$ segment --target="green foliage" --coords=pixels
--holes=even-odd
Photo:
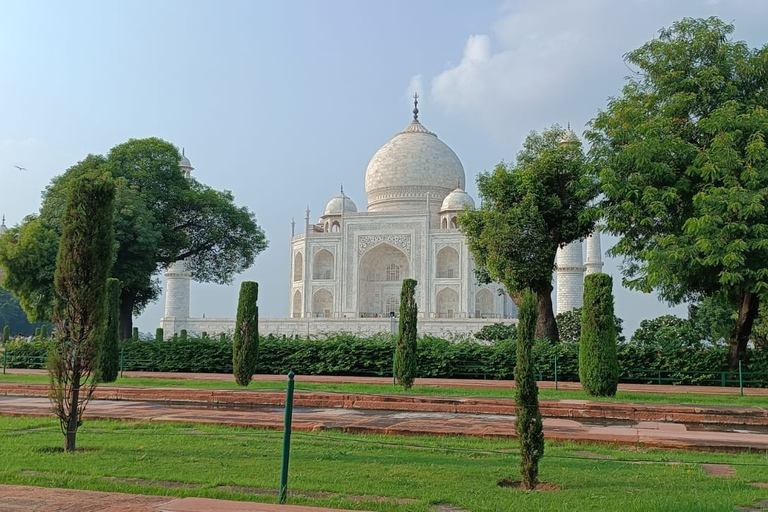
[[[509,339],[517,339],[517,326],[513,324],[494,323],[494,324],[483,326],[475,335],[476,339],[484,341],[499,341]]]
[[[285,375],[292,368],[297,374],[314,375],[392,376],[395,339],[389,333],[362,339],[352,334],[339,333],[321,339],[291,338],[264,336],[260,338],[257,373]],[[655,328],[656,319],[643,322],[632,341],[617,346],[621,382],[654,383],[660,370],[664,377],[681,384],[720,384],[721,375],[717,373],[726,370],[727,348],[713,347],[705,341],[698,342],[686,325],[687,321],[679,319],[682,331]],[[417,377],[470,377],[496,379],[512,379],[516,361],[517,337],[481,345],[468,340],[458,343],[423,335],[417,342]],[[125,352],[125,369],[176,372],[203,372],[232,373],[232,340],[225,335],[214,340],[190,337],[186,345],[172,339],[158,343],[153,340],[125,341],[122,346]],[[554,380],[554,356],[558,356],[558,377],[560,381],[579,382],[579,343],[567,342],[553,344],[547,340],[536,340],[532,351],[537,379]],[[46,356],[49,346],[43,342],[12,339],[6,345],[9,367],[39,367],[37,358]],[[745,371],[764,372],[768,365],[768,350],[749,349],[745,355]],[[768,386],[768,380],[763,377],[752,385]],[[699,374],[684,374],[683,371],[703,372]],[[648,332],[642,343],[640,332]]]
[[[10,327],[9,325],[5,325],[3,329],[2,337],[2,341],[5,345],[10,339]]]
[[[163,342],[164,338],[164,335],[163,328],[158,327],[157,329],[156,327],[155,337],[155,341],[158,342]]]
[[[107,280],[113,261],[113,223],[115,188],[113,179],[95,169],[74,182],[70,187],[62,220],[62,232],[56,262],[55,287],[58,298],[54,310],[57,334],[49,362],[49,372],[51,380],[50,399],[65,438],[65,452],[76,450],[76,432],[82,421],[82,415],[96,385],[100,339],[104,332],[107,313]]]
[[[615,396],[619,378],[619,372],[617,356],[617,336],[614,311],[611,276],[603,273],[586,275],[584,283],[584,301],[579,358],[579,377],[584,390],[591,396]]]
[[[394,360],[394,373],[398,383],[407,391],[413,384],[416,377],[418,365],[417,356],[417,304],[415,298],[416,279],[404,279],[401,292],[399,318],[399,328]]]
[[[136,341],[138,341],[139,337],[139,331],[138,327],[133,327],[132,332],[131,340],[135,342]]]
[[[12,294],[18,301],[30,322],[48,321],[52,318],[55,293],[53,284],[59,240],[59,235],[46,227],[38,217],[33,215],[25,218],[21,225],[11,227],[0,238],[0,266],[3,272],[3,288]],[[59,212],[59,224],[62,216]]]
[[[558,340],[557,329],[551,304],[552,276],[558,247],[587,236],[594,228],[597,212],[590,204],[597,194],[597,187],[594,179],[590,176],[580,142],[576,136],[557,125],[539,134],[533,131],[527,138],[514,166],[504,163],[498,164],[492,173],[481,173],[477,180],[482,207],[473,211],[466,210],[459,218],[459,223],[465,235],[482,280],[501,282],[513,297],[519,296],[525,288],[533,289],[538,295],[543,315],[538,319],[537,336]]]
[[[561,342],[568,342],[579,343],[581,338],[582,308],[576,308],[559,314],[556,317]],[[616,329],[618,342],[622,342],[626,339],[622,334],[623,326],[622,328],[623,320],[616,315],[614,319]]]
[[[121,339],[131,336],[131,315],[140,313],[144,307],[158,297],[159,289],[154,275],[173,262],[184,260],[196,281],[228,283],[236,273],[252,266],[254,259],[268,244],[252,213],[243,207],[237,207],[230,191],[219,192],[183,176],[178,164],[180,155],[172,144],[156,138],[140,139],[133,139],[112,148],[107,156],[91,155],[52,180],[45,192],[39,215],[27,217],[21,225],[10,229],[0,240],[0,264],[6,276],[4,286],[18,297],[24,310],[32,320],[50,318],[54,294],[52,284],[56,253],[61,231],[61,217],[71,184],[92,169],[98,169],[112,176],[116,185],[115,260],[112,275],[123,283],[121,298]]]
[[[523,487],[527,489],[535,489],[538,479],[539,460],[544,456],[544,439],[542,419],[539,407],[538,392],[534,370],[534,362],[532,354],[537,317],[537,300],[535,292],[531,290],[524,290],[519,311],[519,328],[517,344],[517,359],[514,372],[515,382],[515,400],[516,430],[520,446],[520,470]]]
[[[239,297],[233,344],[233,372],[237,383],[241,386],[248,386],[257,368],[259,342],[258,323],[258,283],[250,281],[244,281],[241,285]],[[202,339],[208,339],[206,334]]]
[[[106,289],[107,299],[106,303],[107,311],[107,319],[105,323],[105,329],[101,339],[101,345],[99,359],[100,381],[107,383],[113,382],[117,379],[119,372],[119,361],[120,357],[119,340],[119,315],[120,307],[121,283],[115,278],[107,278]]]
[[[179,341],[183,343],[184,341],[185,343],[188,339],[188,333],[186,329],[182,329],[179,334]]]
[[[610,253],[624,258],[624,285],[646,292],[656,290],[663,299],[673,303],[695,301],[718,294],[727,299],[738,314],[731,331],[729,361],[732,368],[742,359],[759,305],[758,295],[768,289],[768,274],[764,263],[768,258],[768,150],[765,139],[768,132],[768,96],[764,93],[768,76],[768,45],[752,50],[744,43],[730,40],[734,27],[714,17],[706,19],[685,18],[660,32],[660,36],[626,55],[626,61],[637,68],[622,91],[593,121],[588,137],[592,143],[592,155],[600,165],[604,196],[602,204],[608,231],[621,237]]]

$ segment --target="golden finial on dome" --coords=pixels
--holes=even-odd
[[[418,121],[418,112],[419,114],[418,105],[418,93],[414,93],[414,106],[413,113],[415,122],[416,121]]]

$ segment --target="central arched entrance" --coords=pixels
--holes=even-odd
[[[403,279],[410,277],[409,259],[403,251],[387,243],[382,243],[366,252],[361,259],[359,264],[358,313],[360,317],[387,317],[398,314],[400,293]]]

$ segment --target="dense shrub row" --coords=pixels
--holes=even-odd
[[[388,335],[361,338],[348,334],[334,334],[322,339],[300,339],[265,336],[260,341],[257,373],[285,374],[291,369],[298,374],[335,375],[374,375],[391,376],[395,346],[394,339]],[[727,349],[722,346],[707,347],[692,338],[686,340],[679,329],[661,327],[655,331],[657,336],[650,342],[635,335],[633,341],[620,344],[617,349],[621,382],[655,382],[660,369],[664,379],[672,378],[681,383],[719,383],[720,376],[711,374],[686,375],[679,372],[719,372],[727,370],[726,357]],[[516,358],[516,339],[512,338],[479,344],[471,341],[453,342],[425,335],[418,340],[418,376],[423,377],[486,377],[490,379],[512,379]],[[185,342],[169,340],[158,342],[153,340],[125,341],[122,346],[125,370],[140,369],[174,372],[201,372],[232,373],[232,340],[191,337]],[[554,355],[558,356],[558,379],[578,382],[578,343],[566,342],[555,344],[540,340],[535,343],[533,354],[537,376],[549,380],[554,379]],[[11,340],[6,346],[9,366],[26,366],[27,356],[46,356],[47,343],[39,341]],[[764,372],[768,365],[768,350],[747,350],[744,371]],[[768,386],[768,375],[762,374],[763,383]]]

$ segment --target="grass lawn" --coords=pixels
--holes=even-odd
[[[582,391],[543,389],[538,392],[541,399],[578,399],[617,402],[683,404],[698,405],[723,405],[768,407],[768,396],[713,395],[684,393],[671,394],[627,392],[619,391],[615,397],[607,398],[589,397]],[[323,391],[349,393],[422,395],[429,396],[476,397],[496,397],[513,398],[513,390],[452,387],[416,386],[405,394],[400,386],[372,384],[311,383],[301,382],[301,376],[296,377],[296,391]],[[121,377],[108,386],[132,386],[209,389],[243,389],[234,383],[234,378],[230,381],[183,380],[179,379]],[[37,383],[49,383],[48,377],[44,375],[0,374],[0,382]],[[255,381],[246,389],[253,390],[285,390],[286,382],[263,382]]]
[[[496,485],[503,478],[519,479],[516,441],[456,437],[351,435],[334,432],[312,433],[294,432],[291,450],[288,503],[382,511],[433,511],[442,504],[469,511],[535,510],[540,511],[732,511],[736,505],[749,505],[766,497],[768,490],[747,484],[751,482],[768,482],[768,456],[755,454],[706,454],[565,443],[548,443],[540,472],[541,480],[561,487],[557,492],[526,492]],[[279,479],[282,435],[278,432],[209,425],[163,424],[88,420],[78,433],[78,454],[62,454],[63,438],[54,419],[0,417],[0,483],[181,496],[194,496],[274,502]],[[702,462],[732,464],[737,476],[729,478],[708,476],[702,469]]]

